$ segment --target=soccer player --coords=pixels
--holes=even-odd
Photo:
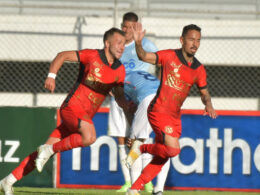
[[[7,195],[13,194],[12,185],[18,180],[32,171],[36,167],[39,172],[41,172],[45,164],[52,155],[56,153],[72,149],[72,148],[89,146],[94,143],[96,139],[96,134],[94,125],[92,119],[108,93],[114,87],[116,92],[121,89],[123,90],[123,84],[125,77],[125,69],[121,62],[118,60],[123,53],[125,46],[125,33],[117,28],[112,28],[105,32],[103,37],[104,49],[86,49],[78,51],[65,51],[58,53],[50,65],[49,73],[45,81],[45,88],[53,93],[55,89],[55,78],[64,61],[80,62],[78,79],[61,106],[60,111],[62,122],[60,126],[56,127],[44,145],[41,145],[36,151],[32,153],[23,160],[17,168],[16,168],[0,182],[0,188]],[[122,96],[122,102],[120,97],[116,97],[121,102],[121,106],[125,103]]]
[[[130,71],[126,76],[124,86],[124,93],[126,97],[129,101],[133,101],[138,106],[136,111],[134,114],[133,120],[128,122],[131,124],[131,132],[130,136],[131,140],[138,140],[142,142],[149,143],[149,135],[151,134],[152,130],[147,117],[147,109],[150,103],[155,96],[160,83],[158,79],[154,76],[144,71]],[[132,183],[134,183],[139,176],[143,168],[150,162],[152,158],[151,154],[146,153],[141,155],[141,158],[138,158],[133,164],[131,168],[131,175]],[[153,194],[161,193],[162,195],[164,189],[164,185],[167,177],[170,165],[169,159],[163,167],[157,178],[156,186],[154,187]],[[143,159],[149,159],[147,164],[147,160],[142,162]],[[133,118],[130,116],[130,120]]]
[[[118,138],[118,144],[120,163],[125,182],[125,184],[116,192],[126,192],[131,185],[131,179],[129,170],[125,165],[124,161],[128,154],[129,150],[126,144],[126,140],[129,135],[129,126],[126,120],[125,115],[122,109],[118,106],[113,97],[112,96],[111,100],[108,123],[109,127],[108,135]],[[135,44],[133,36],[132,28],[138,20],[138,16],[132,12],[128,12],[124,14],[122,23],[121,27],[125,34],[126,41],[125,50],[120,60],[124,65],[126,70],[126,74],[132,71],[141,70],[148,72],[151,64],[144,62],[139,60],[135,50]],[[148,51],[152,52],[156,52],[157,50],[156,46],[152,42],[145,38],[143,38],[142,43],[143,47]],[[151,192],[153,188],[152,183],[145,184],[145,191]]]
[[[126,160],[127,165],[130,167],[136,159],[139,156],[143,153],[149,153],[155,156],[152,160],[143,170],[141,174],[126,194],[128,195],[135,194],[139,194],[139,190],[143,187],[144,184],[152,180],[160,171],[163,165],[167,162],[169,158],[176,156],[180,153],[179,138],[181,134],[181,107],[190,90],[191,86],[196,84],[200,92],[202,101],[205,106],[205,110],[204,114],[208,113],[211,118],[216,118],[217,115],[212,105],[211,98],[207,87],[206,72],[204,67],[194,56],[200,45],[201,33],[201,28],[193,24],[185,26],[182,33],[180,40],[182,47],[181,49],[174,49],[162,50],[155,53],[150,52],[146,52],[143,48],[141,43],[145,33],[142,28],[141,24],[137,23],[135,28],[132,28],[136,45],[136,51],[140,59],[144,61],[161,67],[161,82],[157,94],[150,104],[148,110],[148,119],[156,135],[155,144],[144,144],[136,139],[130,151]]]

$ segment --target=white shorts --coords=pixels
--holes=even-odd
[[[149,138],[150,133],[152,132],[152,128],[148,120],[147,114],[147,110],[150,103],[156,94],[152,94],[143,99],[143,100],[138,106],[137,110],[135,113],[131,128],[131,133],[130,138],[134,138],[145,139]]]
[[[122,137],[129,137],[130,135],[130,129],[124,113],[121,107],[119,107],[114,98],[115,97],[111,97],[110,108],[108,119],[108,134],[109,136]]]

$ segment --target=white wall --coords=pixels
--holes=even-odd
[[[0,106],[17,106],[36,107],[60,107],[65,98],[66,98],[67,94],[58,94],[60,93],[48,94],[40,93],[35,95],[35,96],[31,93],[0,93]],[[213,97],[212,100],[215,110],[241,110],[250,111],[259,110],[260,100],[256,98],[229,98]],[[200,97],[188,97],[183,104],[182,109],[199,109],[203,110],[205,108],[201,101]],[[109,100],[107,99],[102,106],[109,107]]]
[[[223,65],[242,65],[259,66],[260,58],[257,51],[260,51],[260,21],[254,20],[214,20],[210,19],[160,18],[142,18],[143,25],[149,35],[153,35],[156,37],[150,37],[155,42],[159,49],[176,48],[180,47],[179,38],[184,25],[192,23],[199,25],[202,29],[202,37],[201,46],[197,54],[197,56],[201,62],[208,65],[212,64]],[[0,51],[0,60],[18,60],[41,61],[50,61],[59,51],[68,50],[74,50],[78,49],[77,30],[74,29],[77,17],[52,16],[8,15],[0,15]],[[113,18],[105,17],[85,17],[86,24],[82,25],[82,32],[84,35],[82,43],[82,48],[103,48],[102,37],[104,32],[113,26]],[[117,23],[121,24],[121,18]]]

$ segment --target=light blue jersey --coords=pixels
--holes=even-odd
[[[149,68],[149,67],[151,64],[143,62],[144,61],[139,60],[137,55],[136,52],[135,46],[135,42],[134,41],[125,46],[125,49],[123,54],[120,60],[125,67],[126,73],[127,74],[131,71],[138,71],[140,70],[148,72]],[[143,38],[142,43],[142,45],[145,51],[150,52],[157,52],[158,50],[157,48],[152,42],[145,38]]]
[[[131,71],[126,75],[124,85],[124,92],[127,99],[132,101],[138,105],[143,99],[149,95],[154,94],[156,93],[159,86],[160,82],[156,77],[147,72],[143,71]]]

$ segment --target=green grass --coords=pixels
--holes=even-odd
[[[38,188],[20,187],[16,187],[14,188],[15,192],[15,195],[84,195],[113,195],[115,194],[120,195],[124,195],[124,193],[117,193],[116,190],[107,190],[87,189],[68,189],[42,188]],[[207,191],[166,191],[165,190],[164,195],[248,195],[259,195],[260,193],[246,192],[227,192]],[[147,193],[142,191],[141,194],[144,195],[148,195],[151,193]],[[0,192],[1,195],[4,194]]]

